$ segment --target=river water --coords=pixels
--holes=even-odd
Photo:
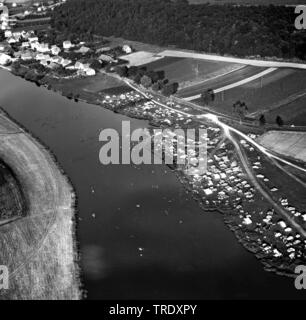
[[[90,299],[165,299],[274,298],[305,298],[305,294],[295,289],[293,280],[265,272],[260,262],[240,245],[233,234],[225,225],[220,214],[203,212],[173,174],[165,165],[118,165],[102,166],[99,161],[99,151],[101,144],[98,140],[99,132],[105,128],[114,128],[120,132],[122,120],[130,119],[99,107],[80,102],[76,103],[44,88],[40,88],[1,69],[0,74],[0,105],[17,121],[37,137],[50,148],[74,185],[78,198],[78,224],[77,237],[80,245],[82,274],[84,286]],[[147,127],[147,122],[131,119],[131,128]]]

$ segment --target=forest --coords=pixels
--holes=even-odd
[[[244,6],[203,4],[199,5],[191,5],[185,0],[89,0],[72,0],[56,8],[53,13],[51,23],[54,28],[70,39],[81,36],[90,39],[95,35],[123,37],[127,39],[165,46],[174,46],[178,48],[189,49],[203,52],[244,57],[248,56],[267,57],[276,57],[286,59],[295,59],[306,60],[306,30],[297,31],[294,26],[296,16],[292,7],[278,6]]]

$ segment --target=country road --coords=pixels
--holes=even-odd
[[[233,144],[234,145],[240,160],[248,176],[248,177],[254,186],[261,194],[273,207],[287,222],[293,228],[299,233],[303,236],[304,239],[306,239],[306,230],[303,229],[299,224],[294,221],[294,217],[290,216],[290,213],[287,211],[280,205],[274,201],[270,195],[260,184],[256,178],[247,158],[246,154],[242,150],[240,146],[234,138],[230,135],[229,136],[230,140]]]
[[[296,230],[306,239],[306,231],[299,224],[294,221],[293,217],[290,216],[289,212],[273,200],[269,193],[263,188],[257,180],[249,164],[247,157],[241,149],[240,145],[238,144],[236,140],[232,137],[231,132],[236,134],[244,138],[256,148],[259,152],[263,153],[266,157],[271,158],[274,160],[278,160],[286,164],[302,171],[306,173],[306,169],[298,166],[271,153],[252,139],[238,130],[232,127],[225,124],[219,120],[217,116],[207,113],[197,117],[199,123],[207,124],[207,120],[211,121],[222,128],[235,147],[240,160],[249,178],[255,187],[262,195],[273,207],[279,214],[281,214],[290,226]],[[195,116],[164,104],[158,101],[151,99],[156,104],[174,111],[181,114],[189,116]],[[127,81],[125,81],[129,86],[143,95],[147,98],[149,98],[146,94],[136,87]],[[201,118],[206,118],[206,121],[201,121]]]

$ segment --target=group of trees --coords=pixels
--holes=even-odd
[[[284,122],[282,118],[280,118],[282,117],[278,115],[275,119],[275,123],[280,127],[284,125]],[[259,125],[261,126],[265,126],[266,122],[266,119],[263,113],[261,116],[260,114],[259,121]]]
[[[43,68],[45,68],[35,61],[30,60],[26,65],[19,64],[21,63],[17,61],[16,61],[12,63],[11,68],[12,66],[12,72],[17,75],[22,77],[29,81],[34,82],[39,85],[39,81],[44,78]],[[41,69],[36,69],[39,68]]]
[[[170,83],[168,79],[165,79],[165,72],[161,70],[159,71],[148,70],[145,66],[140,67],[134,66],[128,67],[124,65],[119,65],[113,68],[115,72],[122,77],[128,77],[136,83],[141,85],[146,88],[150,88],[155,91],[161,91],[162,94],[169,96],[177,92],[179,85],[177,82]]]
[[[209,89],[207,90],[201,94],[201,97],[205,105],[207,105],[212,102],[214,102],[215,98],[215,94],[213,90],[214,89]]]
[[[220,54],[230,54],[240,56],[274,56],[282,58],[298,58],[306,60],[306,32],[296,30],[294,24],[296,16],[292,7],[278,6],[254,6],[212,5],[208,4],[196,5],[189,5],[186,0],[98,0],[75,0],[67,2],[53,11],[51,25],[66,37],[75,35],[89,39],[96,35],[109,36],[113,35],[128,39],[163,45],[174,45],[178,47]]]
[[[245,118],[245,116],[248,110],[246,103],[239,100],[240,101],[235,102],[232,107],[233,109],[233,113],[237,115],[241,119]]]

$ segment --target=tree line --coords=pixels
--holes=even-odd
[[[306,32],[295,30],[294,23],[296,16],[292,7],[276,6],[256,6],[212,5],[208,4],[196,5],[191,5],[185,0],[96,0],[71,0],[53,10],[51,25],[67,37],[84,37],[90,39],[94,35],[113,36],[160,45],[172,45],[183,48],[224,55],[229,54],[242,57],[247,56],[274,57],[289,59],[295,58],[306,60]]]
[[[112,70],[117,73],[121,77],[126,77],[132,79],[136,84],[140,84],[145,88],[149,89],[149,88],[156,92],[160,92],[164,95],[169,96],[175,94],[179,88],[179,84],[176,82],[171,82],[165,78],[165,73],[163,70],[157,71],[149,70],[144,66],[139,67],[135,66],[128,67],[124,65],[119,65],[113,68],[112,65],[106,67],[107,72]]]

